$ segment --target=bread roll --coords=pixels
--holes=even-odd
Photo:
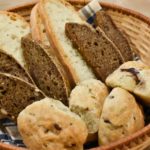
[[[106,86],[102,82],[95,79],[91,79],[82,82],[72,90],[69,101],[69,106],[71,111],[75,112],[77,114],[83,119],[87,126],[88,130],[89,136],[93,136],[91,135],[94,134],[98,132],[98,126],[101,113],[103,105],[105,99],[108,94],[108,90]],[[92,140],[94,139],[89,139]]]
[[[119,139],[132,134],[137,131],[144,127],[144,117],[141,109],[138,104],[137,104],[135,99],[130,93],[123,89],[119,88],[114,88],[104,102],[104,106],[102,112],[99,125],[99,130],[98,134],[99,138],[99,144],[105,145],[103,144],[108,144],[111,142],[119,140]]]
[[[31,105],[27,107],[19,114],[18,121],[18,127],[21,134],[23,138],[23,140],[27,147],[31,150],[83,150],[83,145],[86,140],[87,136],[87,129],[85,124],[77,115],[73,113],[65,106],[59,101],[53,99],[47,98],[44,99]]]
[[[136,86],[138,81],[137,75],[139,71],[144,69],[148,69],[148,67],[140,61],[129,61],[123,64],[115,71],[110,75],[108,76],[106,80],[106,84],[111,87],[121,87],[132,92]]]
[[[140,97],[143,102],[149,105],[150,105],[150,71],[150,67],[145,65],[145,64],[140,61],[130,61],[128,62],[127,62],[122,65],[106,79],[106,84],[111,87],[121,87],[131,92],[132,92],[139,97]]]

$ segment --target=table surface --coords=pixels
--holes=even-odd
[[[150,17],[150,0],[103,0],[101,1],[106,1],[116,3],[119,5],[121,5],[125,7],[130,8],[134,10],[138,11]],[[0,0],[0,9],[3,10],[9,8],[13,6],[20,5],[25,3],[35,1],[39,1],[37,0]]]

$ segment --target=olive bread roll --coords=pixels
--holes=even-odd
[[[123,89],[119,88],[114,88],[109,95],[105,100],[102,112],[99,124],[99,130],[98,134],[99,138],[99,144],[105,145],[111,142],[119,140],[121,138],[128,136],[144,127],[144,117],[141,108],[136,102],[135,98],[127,91]]]
[[[27,147],[31,150],[83,150],[83,145],[86,140],[87,136],[87,129],[85,124],[77,115],[73,113],[64,105],[59,101],[53,99],[47,98],[46,98],[42,100],[34,103],[25,108],[19,115],[18,120],[18,127],[21,134],[23,138],[23,140]]]
[[[145,65],[145,64],[140,61],[131,61],[127,62],[122,65],[115,71],[110,75],[108,77],[106,80],[106,84],[111,87],[120,87],[129,91],[133,93],[139,97],[143,102],[149,105],[150,105],[150,67]]]
[[[69,104],[70,110],[77,114],[83,119],[87,126],[89,135],[88,140],[88,141],[92,141],[95,136],[92,134],[96,134],[98,131],[98,126],[101,113],[104,101],[108,94],[108,90],[106,86],[101,81],[94,79],[89,79],[91,80],[86,80],[82,82],[72,90],[69,101]]]

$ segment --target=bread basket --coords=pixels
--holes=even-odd
[[[137,51],[140,54],[142,61],[150,65],[150,19],[147,17],[137,12],[117,6],[113,4],[101,2],[101,6],[109,13],[119,28],[125,32],[130,38],[130,43],[132,47],[133,50]],[[150,150],[150,125],[147,125],[146,127],[132,135],[125,138],[121,139],[118,141],[110,144],[106,146],[103,146],[91,149],[89,150],[128,150],[126,149],[135,150]],[[9,9],[9,11],[15,12],[21,15],[28,21],[29,21],[29,16],[32,8],[35,4],[35,2],[33,3],[29,3],[22,6],[16,7]],[[78,9],[82,7],[90,1],[88,0],[66,0],[68,1]],[[0,143],[0,150],[26,150],[22,148],[20,148],[6,144]]]

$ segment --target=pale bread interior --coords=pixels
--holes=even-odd
[[[30,28],[28,24],[25,20],[18,15],[17,15],[13,13],[4,12],[0,12],[0,29],[4,29],[2,30],[0,30],[0,49],[1,49],[6,52],[6,53],[11,55],[24,67],[25,64],[22,51],[21,44],[21,38],[30,32]]]

